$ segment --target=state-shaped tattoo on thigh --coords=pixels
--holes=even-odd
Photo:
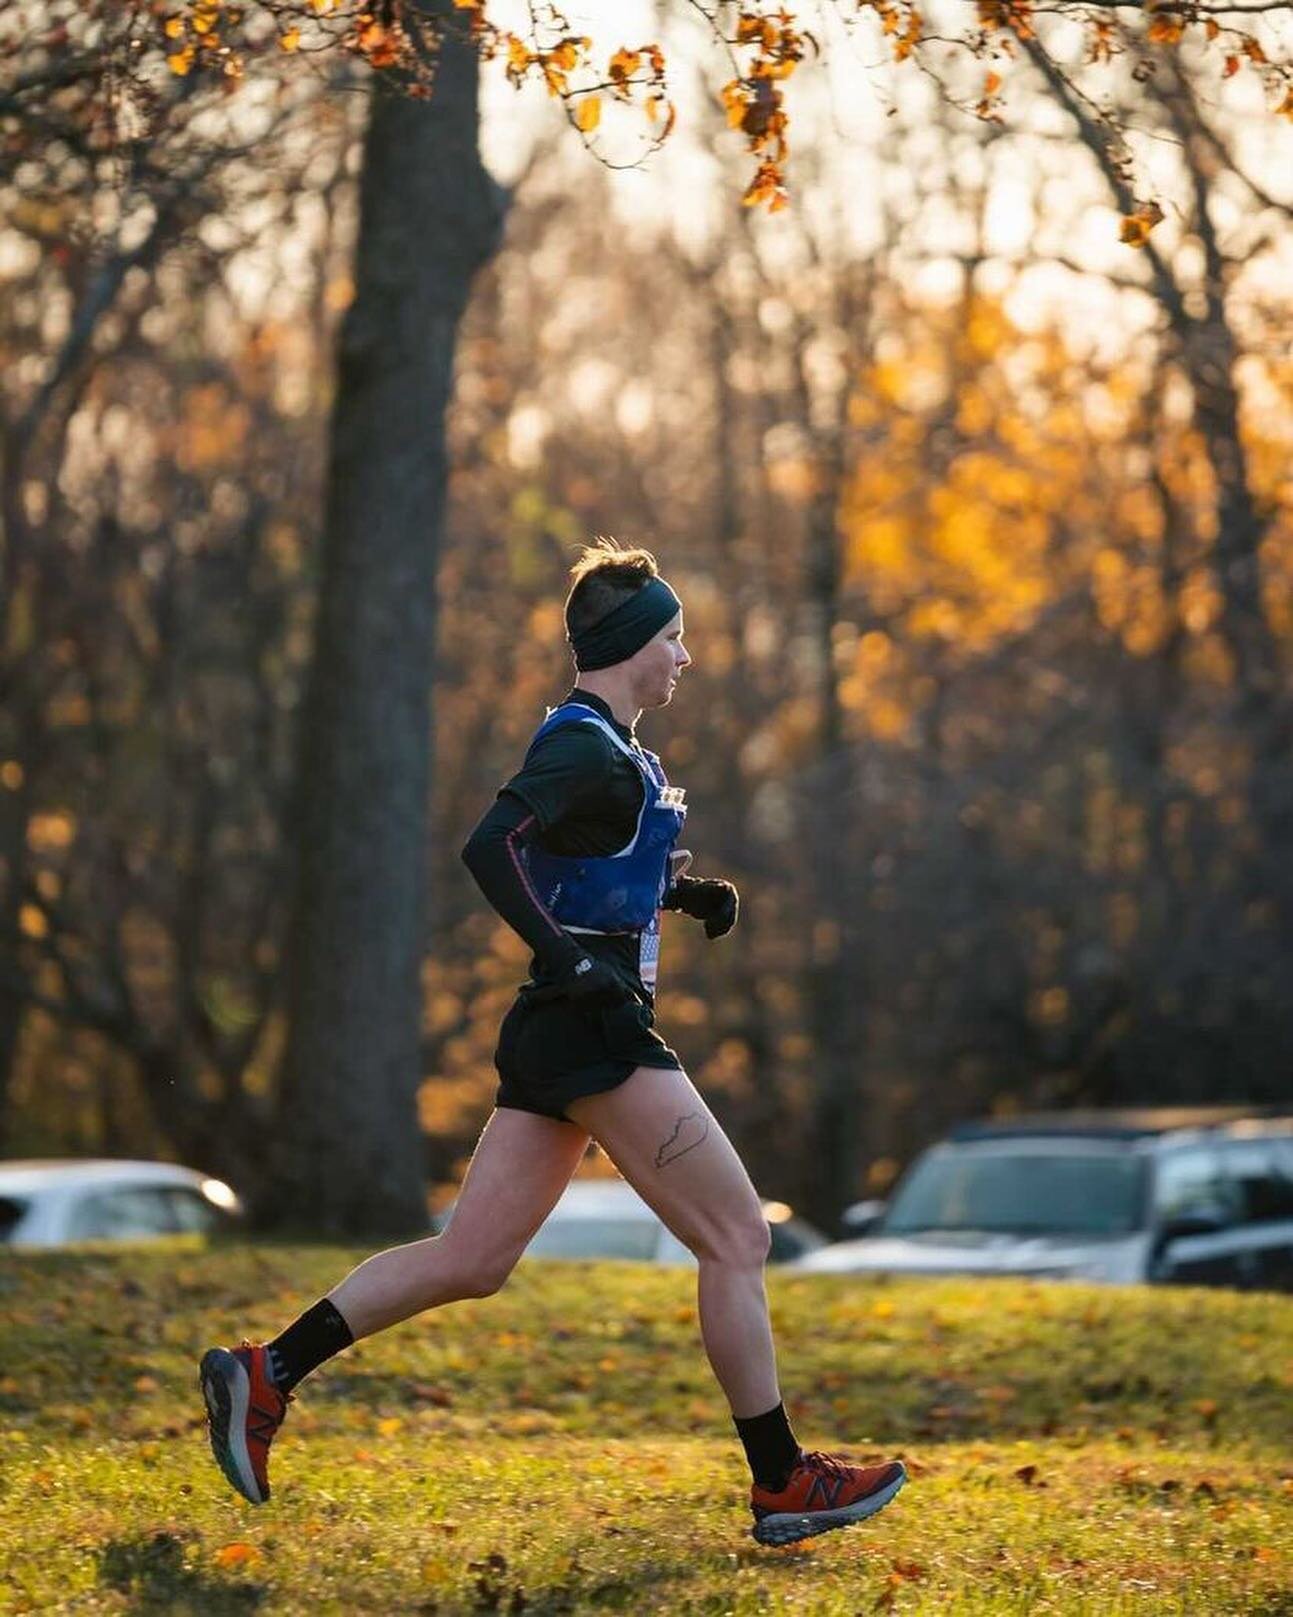
[[[661,1168],[703,1143],[709,1133],[709,1121],[703,1113],[694,1112],[681,1115],[676,1122],[670,1135],[661,1145],[656,1155],[655,1166]]]

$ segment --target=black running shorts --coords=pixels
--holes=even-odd
[[[682,1070],[680,1058],[654,1030],[654,1012],[639,1000],[606,1008],[561,998],[533,1003],[522,992],[507,1013],[501,1025],[495,1061],[501,1079],[495,1098],[495,1106],[523,1110],[564,1121],[564,1107],[574,1099],[615,1088],[640,1066]]]

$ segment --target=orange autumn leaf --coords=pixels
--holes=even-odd
[[[1123,218],[1120,230],[1120,241],[1138,250],[1147,244],[1150,232],[1164,217],[1162,208],[1155,201],[1141,206],[1132,214]]]
[[[746,13],[738,19],[737,32],[737,43],[758,43],[766,48],[770,48],[775,38],[775,25],[772,20]]]
[[[895,42],[894,51],[895,60],[900,62],[907,59],[922,37],[923,21],[920,13],[914,7],[910,13],[906,29],[902,36]]]
[[[261,1552],[252,1544],[242,1541],[236,1541],[226,1545],[217,1552],[214,1558],[217,1565],[223,1568],[249,1564],[259,1559]]]
[[[598,127],[601,117],[601,106],[600,97],[593,95],[586,98],[580,102],[575,113],[575,124],[581,132],[587,134],[593,132]]]
[[[371,66],[379,69],[389,67],[396,61],[398,37],[393,29],[387,29],[369,16],[362,19],[357,38],[357,45],[360,53],[365,56]]]
[[[747,101],[747,92],[742,80],[733,80],[722,87],[720,94],[725,110],[727,123],[730,128],[739,128],[745,116]]]
[[[641,66],[642,56],[641,51],[620,47],[609,60],[608,70],[615,94],[624,99],[629,97],[629,81]]]
[[[741,199],[746,207],[766,204],[771,212],[778,212],[788,205],[789,198],[784,188],[781,170],[778,164],[766,161],[760,165]]]

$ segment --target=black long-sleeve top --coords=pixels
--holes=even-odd
[[[537,841],[552,854],[605,856],[619,852],[634,836],[645,793],[640,771],[599,728],[587,723],[560,726],[533,746],[521,770],[506,782],[462,849],[462,858],[490,904],[532,949],[531,976],[538,980],[557,974],[582,952],[604,959],[637,976],[638,944],[636,937],[581,934],[576,938],[564,930],[542,903],[529,878],[521,853],[526,844]],[[568,694],[596,710],[627,741],[633,741],[633,729],[618,723],[606,701],[580,688]]]

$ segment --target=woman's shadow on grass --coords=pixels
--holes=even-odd
[[[257,1611],[267,1591],[256,1583],[230,1580],[185,1562],[190,1549],[180,1535],[164,1530],[109,1540],[99,1551],[99,1582],[128,1597],[126,1613],[189,1611],[207,1617],[227,1617]]]

